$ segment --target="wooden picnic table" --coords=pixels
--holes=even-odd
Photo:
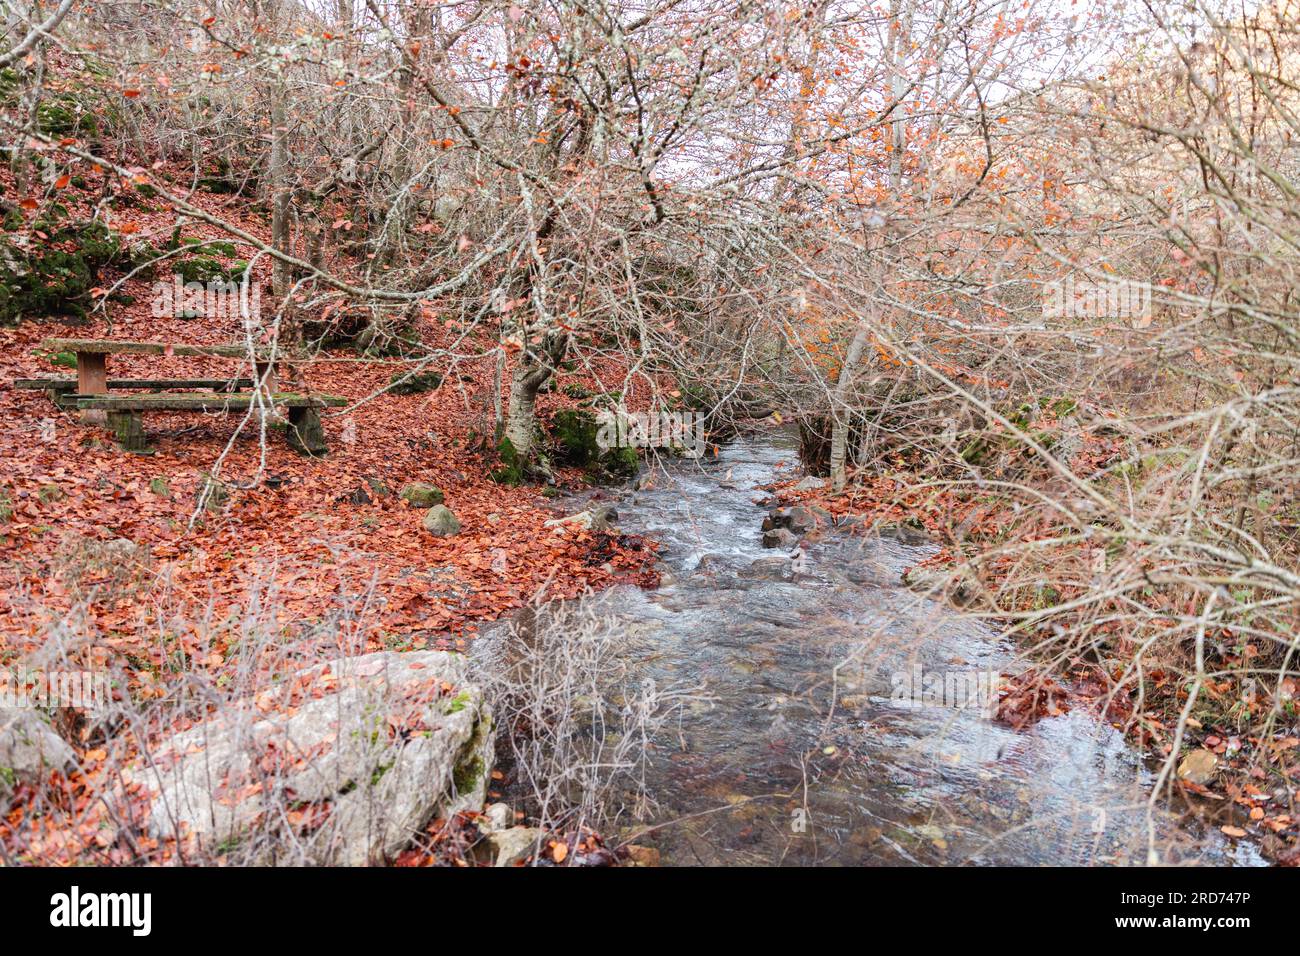
[[[265,408],[283,409],[289,416],[287,439],[292,448],[310,455],[324,454],[327,449],[318,409],[348,405],[348,400],[337,396],[275,392],[275,364],[290,358],[282,351],[260,347],[251,350],[242,345],[203,345],[87,339],[51,338],[42,341],[42,349],[75,353],[77,360],[77,380],[17,380],[15,387],[42,388],[56,395],[59,404],[76,405],[84,422],[110,425],[122,446],[131,451],[147,451],[141,418],[143,413],[172,411],[225,412]],[[253,379],[108,379],[106,357],[112,354],[159,355],[173,357],[251,359],[257,372]],[[216,392],[156,391],[150,394],[109,393],[111,388],[217,388]],[[240,393],[236,390],[244,383],[254,390]]]
[[[252,350],[243,345],[204,345],[110,340],[102,339],[47,338],[40,345],[49,352],[75,352],[77,363],[77,395],[108,395],[107,356],[113,354],[138,354],[178,357],[244,359],[252,357],[255,369],[254,387],[262,386],[272,392],[276,386],[274,364],[287,358],[282,351],[259,347]],[[96,409],[83,409],[82,421],[102,424],[105,420],[104,411]]]

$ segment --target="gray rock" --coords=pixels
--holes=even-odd
[[[882,524],[874,527],[879,536],[892,538],[907,546],[919,547],[935,543],[934,539],[924,530],[903,524]]]
[[[509,805],[497,802],[487,806],[478,822],[479,829],[486,833],[508,829],[514,821],[514,814],[512,809]]]
[[[815,530],[832,527],[834,519],[830,513],[816,506],[796,505],[788,508],[777,508],[770,511],[763,523],[762,528],[765,532],[782,528],[786,528],[799,535],[805,534]]]
[[[775,548],[792,549],[798,545],[799,537],[787,528],[779,527],[763,532],[762,543],[765,548]]]
[[[824,479],[813,476],[807,476],[802,479],[794,486],[794,490],[798,491],[819,490],[826,487],[827,483]]]
[[[143,785],[148,801],[147,829],[156,839],[185,835],[207,848],[248,846],[257,863],[279,842],[290,860],[326,865],[362,865],[392,858],[435,816],[443,817],[482,806],[493,755],[492,718],[479,687],[468,680],[467,659],[454,653],[425,652],[382,652],[332,661],[292,675],[250,700],[238,701],[197,726],[174,737],[131,768],[132,778]],[[289,833],[298,807],[327,811],[314,829]]]
[[[1219,762],[1217,756],[1212,752],[1202,747],[1188,752],[1182,759],[1177,767],[1176,774],[1179,779],[1202,785],[1210,783],[1216,776]]]
[[[611,530],[616,525],[619,516],[614,506],[609,504],[601,504],[590,510],[591,518],[591,523],[590,527],[594,530],[603,531]]]
[[[791,581],[793,577],[793,568],[790,559],[779,557],[756,559],[746,568],[739,571],[739,577],[747,579],[774,581]]]
[[[461,529],[461,523],[450,509],[443,505],[435,505],[429,509],[422,522],[424,529],[437,536],[442,537],[455,536]]]
[[[404,486],[401,490],[399,496],[414,507],[421,508],[430,508],[443,504],[445,499],[443,491],[439,488],[431,484],[416,482]]]
[[[509,867],[527,859],[538,851],[546,833],[541,829],[523,826],[494,831],[487,837],[497,851],[495,867]]]
[[[566,517],[549,520],[545,522],[545,527],[571,527],[599,531],[606,531],[613,530],[618,520],[617,510],[611,504],[600,504],[578,513]]]
[[[796,505],[787,510],[785,527],[797,534],[804,534],[822,527],[829,527],[833,522],[832,516],[822,509],[804,505]]]
[[[68,771],[77,765],[74,751],[45,721],[38,710],[26,708],[0,708],[0,806],[7,806],[17,783],[36,784],[51,770]]]

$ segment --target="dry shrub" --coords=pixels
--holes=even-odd
[[[527,811],[543,827],[558,834],[592,831],[605,835],[621,822],[644,819],[655,804],[646,786],[646,771],[657,743],[697,693],[681,685],[659,686],[651,679],[635,676],[632,637],[611,610],[617,600],[616,591],[532,608],[481,646],[488,690],[500,731],[498,749],[513,772],[516,787],[528,804]]]

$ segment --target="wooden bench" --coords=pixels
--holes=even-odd
[[[222,392],[234,392],[253,388],[255,382],[250,378],[218,379],[177,379],[106,379],[106,386],[109,391],[138,389],[156,392],[168,390],[204,390]],[[13,386],[17,389],[45,391],[50,399],[62,407],[76,407],[76,400],[68,400],[68,395],[78,395],[78,380],[73,378],[14,379]]]
[[[174,411],[226,412],[249,410],[261,399],[278,408],[287,409],[289,418],[287,437],[288,445],[301,453],[314,456],[325,454],[328,450],[318,412],[319,408],[346,406],[349,400],[338,396],[278,393],[267,396],[254,393],[172,393],[155,394],[107,395],[72,395],[79,409],[105,413],[110,426],[125,449],[140,452],[147,450],[142,420],[143,412]]]

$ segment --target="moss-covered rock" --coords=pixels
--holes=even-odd
[[[414,507],[425,508],[430,508],[444,503],[445,497],[441,489],[431,484],[416,482],[404,486],[398,495]]]
[[[592,480],[604,480],[630,477],[635,474],[639,466],[637,451],[633,446],[603,449],[598,442],[599,427],[595,417],[590,411],[566,409],[556,413],[551,423],[552,456],[556,463],[584,468]]]
[[[122,240],[100,222],[78,223],[56,226],[51,222],[45,221],[33,225],[46,235],[45,241],[23,245],[0,237],[0,324],[14,324],[23,318],[59,314],[83,317],[91,302],[90,293],[99,283],[101,270],[123,256]]]
[[[198,256],[192,258],[175,260],[173,268],[175,273],[179,275],[186,283],[195,282],[206,284],[210,282],[227,280],[227,274],[225,266],[217,260],[209,257]]]
[[[392,376],[388,390],[394,394],[402,395],[423,393],[435,390],[441,385],[443,378],[441,374],[435,371],[429,371],[418,373],[398,372]]]
[[[497,447],[497,454],[501,465],[490,473],[491,479],[497,483],[515,486],[522,484],[524,477],[524,471],[525,463],[508,437],[502,437]]]
[[[552,421],[551,435],[553,443],[553,455],[556,463],[586,468],[599,461],[602,451],[597,441],[598,427],[595,417],[587,411],[565,409],[556,413]]]

